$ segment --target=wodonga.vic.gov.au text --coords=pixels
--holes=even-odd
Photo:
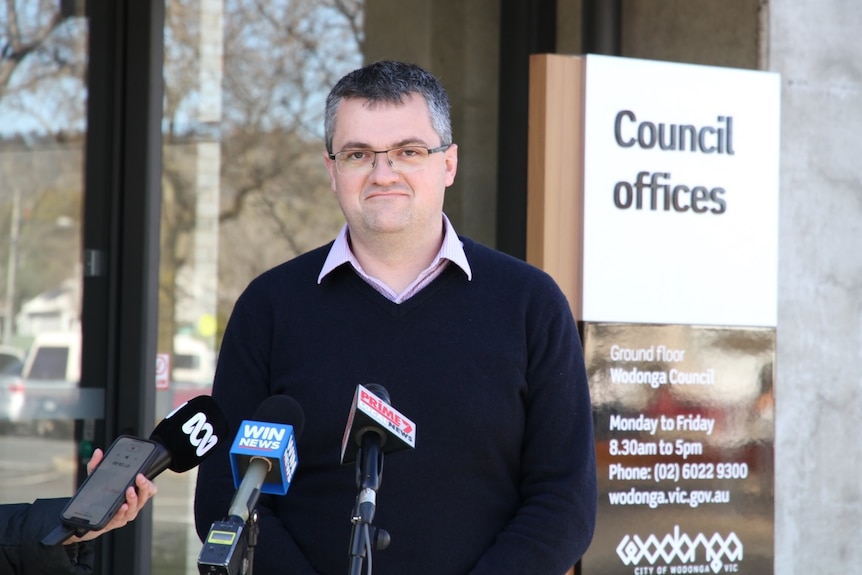
[[[627,491],[617,491],[608,493],[610,505],[644,505],[654,508],[663,505],[685,505],[695,508],[703,504],[729,504],[731,497],[729,490],[696,490],[688,491],[678,487],[672,490],[664,491],[643,491],[633,488]]]

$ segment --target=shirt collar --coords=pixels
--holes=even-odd
[[[463,248],[463,244],[447,216],[443,213],[444,233],[443,242],[439,251],[429,267],[434,267],[442,259],[447,259],[462,269],[468,280],[472,280],[472,271]],[[353,267],[361,272],[361,267],[352,252],[348,240],[348,228],[346,224],[341,228],[331,247],[318,277],[318,285],[331,272],[338,267],[349,262]]]

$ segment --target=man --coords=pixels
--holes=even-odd
[[[262,573],[341,575],[348,570],[352,511],[357,492],[355,466],[339,464],[341,443],[356,384],[380,384],[390,393],[393,407],[416,423],[416,449],[387,455],[373,524],[391,535],[391,546],[373,553],[374,575],[563,574],[580,558],[592,538],[596,507],[596,477],[591,410],[580,341],[567,301],[550,277],[536,268],[458,236],[443,212],[444,190],[455,181],[459,152],[452,139],[448,95],[433,75],[416,66],[386,60],[352,72],[340,80],[327,97],[324,164],[347,224],[333,243],[288,261],[255,279],[237,301],[224,335],[212,394],[236,430],[270,394],[286,394],[296,399],[305,410],[305,428],[298,444],[299,467],[287,496],[260,498],[260,530],[254,568]],[[198,532],[203,538],[212,522],[225,516],[234,490],[226,449],[200,466],[195,507]]]
[[[135,519],[139,512],[157,491],[157,486],[141,474],[137,474],[136,487],[129,487],[126,492],[126,501],[103,530],[88,532],[81,536],[73,536],[61,544],[51,546],[43,545],[40,541],[57,525],[68,498],[40,499],[31,504],[18,504],[0,505],[0,573],[14,575],[32,575],[87,574],[92,573],[94,556],[92,541],[103,534],[123,526]],[[87,467],[88,473],[92,472],[102,459],[103,453],[101,449],[96,449]]]

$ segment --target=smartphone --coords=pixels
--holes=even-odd
[[[62,522],[68,526],[83,531],[96,531],[102,529],[116,513],[125,500],[126,489],[135,483],[135,478],[138,473],[145,473],[158,451],[158,445],[153,441],[124,435],[117,437],[106,452],[102,461],[84,481],[65,507],[61,515]]]

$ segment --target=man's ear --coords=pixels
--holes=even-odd
[[[336,190],[336,176],[337,172],[335,162],[334,160],[330,159],[328,152],[324,149],[323,154],[325,166],[329,175],[331,189],[334,193]]]
[[[455,176],[457,172],[458,157],[457,152],[457,144],[453,144],[444,152],[445,156],[446,175],[445,182],[446,187],[451,186],[454,182]]]

